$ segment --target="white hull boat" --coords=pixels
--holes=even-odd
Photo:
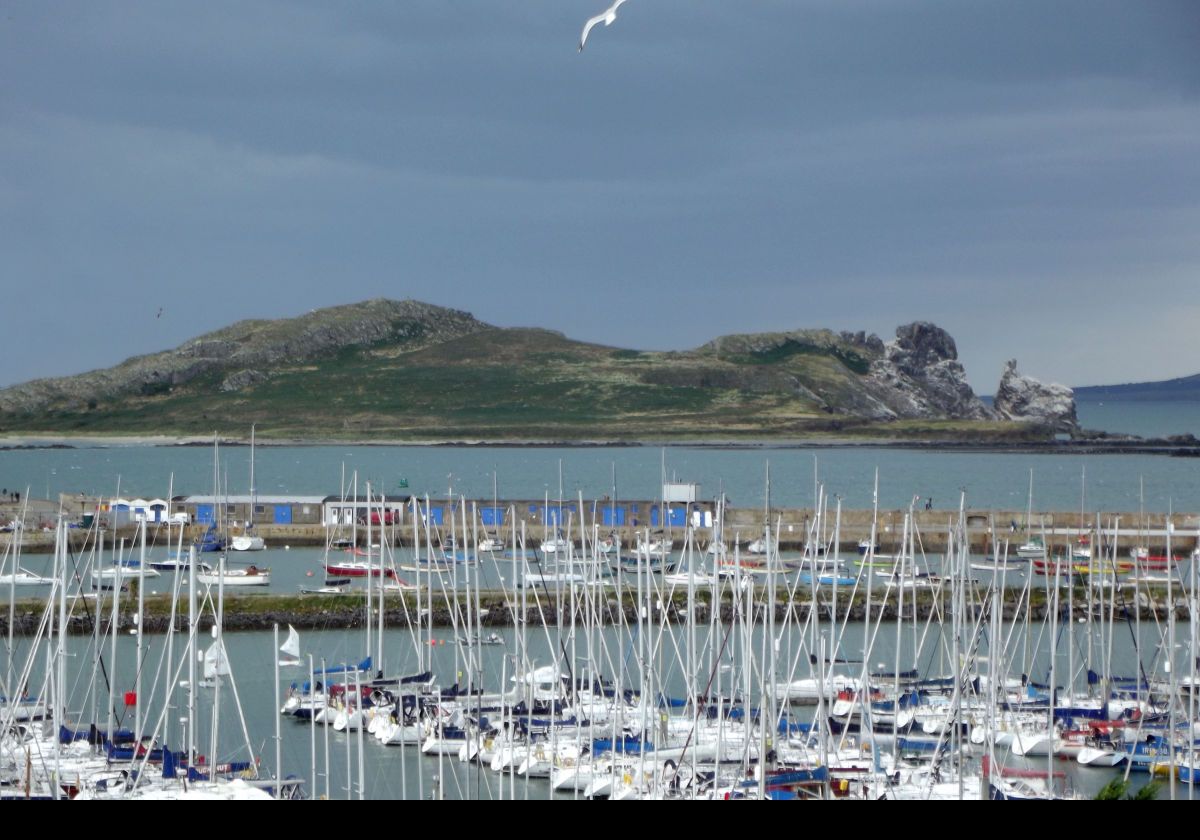
[[[270,582],[270,570],[252,566],[245,569],[225,569],[224,574],[217,572],[197,572],[196,579],[200,584],[210,586],[223,585],[227,587],[269,586]]]
[[[54,583],[54,579],[49,577],[44,577],[24,571],[21,571],[14,574],[8,574],[0,575],[0,586],[34,586],[49,585]]]
[[[259,551],[266,549],[264,538],[254,535],[241,535],[233,538],[230,544],[231,549],[237,551]]]

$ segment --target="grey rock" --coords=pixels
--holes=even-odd
[[[266,381],[269,377],[267,373],[252,369],[243,369],[225,378],[219,387],[222,392],[233,392],[249,388]]]
[[[1071,388],[1058,384],[1045,384],[1036,379],[1018,374],[1016,359],[1007,362],[995,395],[994,406],[996,412],[1005,419],[1029,422],[1052,427],[1057,431],[1070,433],[1079,430],[1074,394]]]
[[[897,418],[949,418],[979,420],[995,419],[996,414],[981,402],[967,383],[964,368],[958,360],[955,342],[946,331],[929,322],[915,322],[898,328],[895,339],[885,345],[883,355],[872,363],[869,377],[875,393]]]

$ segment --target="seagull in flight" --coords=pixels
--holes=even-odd
[[[589,19],[585,24],[583,28],[579,45],[578,50],[582,52],[589,34],[592,28],[602,22],[607,26],[611,25],[616,19],[616,15],[617,9],[627,0],[615,0],[611,6],[603,12]]]

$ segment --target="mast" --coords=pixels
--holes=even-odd
[[[273,626],[273,681],[275,736],[275,764],[274,771],[277,782],[283,779],[281,760],[281,716],[280,711],[281,706],[279,692],[279,625],[276,621]],[[312,698],[311,694],[313,687],[310,682],[310,703]],[[278,796],[278,783],[276,788]]]
[[[111,635],[111,649],[110,658],[111,674],[108,681],[109,685],[107,716],[108,739],[112,740],[115,730],[116,723],[115,700],[115,684],[117,677],[117,645],[119,612],[119,595],[121,587],[123,568],[121,564],[121,557],[124,553],[124,538],[118,542],[114,540],[113,551],[113,577],[111,601],[111,610],[109,631]]]
[[[365,628],[366,635],[365,656],[370,659],[372,652],[372,635],[373,579],[375,572],[372,557],[372,513],[371,508],[372,496],[371,483],[368,479],[366,483],[367,502],[366,509],[366,548],[365,552],[366,566],[366,605]],[[354,504],[357,518],[358,505],[357,484]],[[380,574],[382,574],[382,550],[380,556]],[[360,722],[361,726],[361,697],[359,697]]]
[[[56,583],[59,590],[59,614],[56,665],[56,682],[54,694],[55,704],[55,723],[61,725],[66,719],[66,703],[65,698],[66,676],[65,664],[66,652],[65,646],[67,625],[66,594],[68,577],[67,562],[67,535],[66,524],[60,514],[57,525],[56,545],[59,568]],[[56,800],[61,798],[61,786],[58,782],[60,776],[59,769],[60,749],[56,746],[54,751],[55,759],[55,773],[54,796]]]
[[[1175,745],[1178,739],[1176,727],[1178,699],[1175,661],[1176,633],[1176,608],[1173,585],[1175,570],[1171,568],[1172,546],[1171,540],[1173,528],[1172,518],[1169,513],[1166,524],[1166,554],[1168,566],[1167,582],[1168,624],[1167,654],[1165,658],[1165,666],[1168,672],[1169,719],[1168,726],[1169,738],[1168,742],[1169,770],[1168,775],[1169,797],[1172,801],[1176,799],[1176,752]],[[1191,732],[1195,721],[1189,721],[1188,741],[1194,748],[1194,736]]]
[[[893,729],[892,750],[893,756],[899,756],[898,743],[899,734],[900,692],[901,647],[902,647],[905,594],[904,577],[912,515],[914,504],[910,501],[910,508],[904,519],[903,532],[898,570],[893,568],[892,580],[895,582],[897,590],[897,610],[894,667],[895,672],[893,676],[894,686]]]
[[[387,576],[385,569],[385,556],[392,560],[393,580],[398,588],[399,577],[395,570],[394,557],[391,544],[395,531],[394,521],[390,532],[387,526],[389,515],[385,495],[381,493],[378,507],[380,522],[379,552],[378,613],[376,632],[376,659],[374,665],[375,673],[382,676],[384,672],[384,654],[385,600]]]
[[[256,506],[255,461],[255,424],[252,423],[251,432],[250,467],[250,493],[251,499],[247,527],[249,529],[253,529]]]
[[[136,658],[134,696],[135,725],[134,730],[139,740],[142,732],[142,709],[141,686],[143,651],[143,631],[146,557],[147,521],[144,516],[141,525],[139,559],[138,598],[137,612],[134,618],[136,629]],[[169,542],[169,525],[168,527],[168,544]]]
[[[210,763],[209,782],[215,782],[215,767],[218,761],[222,671],[227,669],[227,659],[223,643],[223,603],[224,581],[226,570],[225,557],[223,553],[218,560],[218,593],[214,624],[212,630],[213,644],[216,650],[216,663],[213,676],[213,704],[210,741],[211,744],[209,758]]]
[[[196,547],[193,543],[189,548],[188,576],[189,580],[188,593],[188,616],[189,638],[186,654],[188,662],[187,737],[188,759],[189,767],[194,765],[196,756],[196,677],[198,617],[196,610]]]

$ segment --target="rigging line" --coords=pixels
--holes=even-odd
[[[562,633],[558,633],[559,647],[563,656],[563,661],[568,671],[568,677],[572,696],[578,696],[573,673],[573,664],[567,650]],[[539,568],[538,580],[546,599],[548,607],[551,602],[545,580],[545,573]],[[546,619],[542,607],[540,599],[536,600],[539,615],[542,619],[543,629],[546,629]],[[555,603],[556,613],[555,618],[556,626],[561,626],[561,603]],[[568,534],[570,529],[570,518],[568,518]],[[535,584],[535,600],[537,595]]]
[[[1137,635],[1124,588],[1117,586],[1117,593],[1120,597],[1120,604],[1125,624],[1129,632],[1133,649],[1136,654],[1137,668],[1141,681],[1148,686],[1149,680],[1144,667],[1140,640]],[[1140,613],[1140,603],[1134,603],[1133,608]]]
[[[94,630],[98,625],[100,598],[96,598],[95,617],[88,607],[87,600],[81,598],[84,605],[83,613],[87,621],[86,630]],[[70,559],[74,578],[79,583],[81,591],[83,578],[79,566],[78,559],[70,550],[69,540],[65,547],[66,556]],[[99,651],[97,657],[105,689],[111,691],[110,680],[103,652]],[[122,716],[117,710],[114,696],[114,705],[112,712],[119,728]],[[114,578],[119,592],[120,582],[120,574]],[[116,633],[116,627],[110,627],[109,632]],[[111,739],[113,733],[108,733]]]
[[[734,622],[730,621],[726,626],[721,646],[716,657],[713,667],[710,671],[704,694],[706,705],[708,701],[712,684],[720,667],[722,658],[726,649],[728,641],[732,633]],[[690,728],[677,765],[681,767],[696,728],[697,721],[694,715],[692,728]],[[760,726],[763,725],[762,716],[760,710]],[[718,714],[722,714],[722,710],[718,708]]]

